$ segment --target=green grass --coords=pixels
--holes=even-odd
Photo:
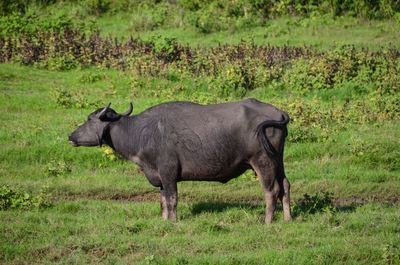
[[[344,122],[333,125],[321,119],[322,128],[307,127],[307,131],[318,136],[313,140],[285,143],[285,169],[292,186],[293,223],[284,223],[280,204],[272,225],[263,225],[265,210],[262,189],[251,171],[225,184],[206,182],[179,182],[178,223],[162,222],[159,201],[159,191],[150,185],[136,165],[120,159],[112,161],[103,148],[75,148],[69,145],[67,137],[92,111],[109,103],[119,112],[127,110],[129,100],[133,97],[135,114],[163,101],[188,100],[204,103],[227,101],[234,98],[218,98],[213,78],[195,78],[173,71],[167,77],[139,76],[132,70],[126,72],[101,68],[79,68],[68,71],[49,71],[33,66],[21,66],[17,64],[0,64],[0,186],[8,185],[37,196],[45,187],[52,202],[51,207],[0,210],[0,264],[366,264],[400,264],[400,121],[395,119],[348,124]],[[141,14],[126,11],[108,12],[104,15],[90,15],[85,6],[60,2],[47,8],[35,7],[43,21],[59,14],[72,14],[75,24],[95,22],[102,35],[125,40],[131,35],[148,41],[160,35],[194,47],[212,47],[252,40],[256,45],[311,45],[320,50],[331,50],[345,44],[379,51],[383,47],[400,49],[400,24],[394,20],[365,20],[348,17],[284,17],[268,20],[264,26],[250,27],[227,27],[233,30],[202,34],[187,22],[175,27],[176,14],[153,30],[147,30],[143,20],[153,19],[149,8]],[[349,82],[327,89],[315,89],[304,94],[269,82],[268,87],[258,86],[245,95],[273,103],[284,109],[290,108],[291,100],[315,111],[333,109],[345,102],[377,100],[375,83],[365,84],[358,80],[345,80]],[[299,206],[308,193],[320,199],[324,191],[333,194],[333,205],[311,206],[317,213],[310,214]],[[289,123],[289,134],[295,132],[296,122]],[[328,132],[323,140],[320,132]],[[352,115],[365,115],[356,111]],[[392,88],[391,93],[400,93]]]
[[[68,144],[67,137],[86,117],[89,113],[111,101],[118,112],[126,110],[130,96],[134,98],[135,114],[151,106],[167,100],[184,99],[197,100],[211,97],[205,85],[200,88],[190,80],[167,81],[156,79],[146,80],[152,83],[148,91],[140,91],[129,72],[92,68],[58,72],[10,64],[0,64],[0,110],[2,114],[0,136],[0,184],[19,188],[37,195],[42,187],[47,187],[54,205],[44,209],[0,211],[0,262],[8,264],[99,264],[288,264],[394,264],[399,261],[400,240],[399,236],[400,158],[399,152],[400,124],[397,120],[373,124],[350,125],[347,130],[340,130],[323,142],[287,143],[285,157],[287,175],[292,184],[292,198],[295,203],[306,193],[315,194],[323,191],[332,192],[338,207],[336,212],[320,210],[315,214],[309,215],[299,212],[292,223],[283,223],[280,208],[272,226],[262,225],[264,211],[263,196],[260,185],[250,172],[224,185],[210,182],[184,182],[179,184],[178,224],[161,221],[157,189],[153,188],[133,164],[122,160],[110,161],[101,148],[74,148]],[[269,103],[291,93],[286,90],[279,94],[259,88],[247,94]],[[72,170],[58,175],[49,175],[49,167],[63,160]],[[159,91],[160,83],[164,88],[183,86],[185,91],[177,93],[172,90]],[[71,102],[71,107],[65,107],[56,101],[61,98]],[[330,100],[322,93],[316,95],[326,103]],[[60,96],[60,91],[68,91],[69,96]]]
[[[243,264],[344,264],[394,264],[398,259],[399,241],[398,232],[400,228],[397,221],[400,217],[400,206],[393,206],[374,204],[340,209],[333,219],[321,212],[291,223],[278,222],[270,226],[261,225],[263,214],[263,205],[229,204],[206,205],[199,203],[181,203],[179,208],[180,218],[177,224],[165,223],[158,217],[160,211],[157,203],[139,202],[84,201],[62,202],[49,209],[38,211],[14,211],[0,212],[0,219],[3,224],[0,228],[0,257],[8,264],[55,264],[68,264],[72,263],[85,264]]]

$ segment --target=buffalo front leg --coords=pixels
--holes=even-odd
[[[176,211],[178,198],[177,187],[177,167],[170,165],[166,165],[159,168],[159,174],[162,186],[160,191],[161,197],[161,201],[162,215],[164,220],[169,220],[175,223],[176,219]]]
[[[164,189],[162,187],[160,190],[160,204],[162,212],[162,216],[163,220],[167,220],[168,218],[168,214],[167,201]]]
[[[177,183],[175,182],[176,183],[172,183],[169,185],[163,186],[163,188],[161,191],[161,200],[162,216],[164,220],[169,220],[173,222],[176,222],[176,213],[178,197],[177,190]]]

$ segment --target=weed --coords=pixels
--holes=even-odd
[[[57,105],[62,107],[65,108],[75,108],[82,109],[80,108],[98,107],[100,103],[99,100],[89,100],[86,95],[84,91],[81,90],[76,92],[71,92],[68,90],[64,88],[60,87],[56,87],[53,91],[53,97]]]
[[[27,192],[14,188],[7,186],[0,186],[0,210],[15,209],[28,209],[35,208],[37,209],[50,206],[51,204],[48,197],[47,192],[45,188],[41,190],[37,196],[33,196]]]
[[[246,85],[244,77],[241,73],[241,68],[238,66],[229,66],[219,75],[214,84],[214,88],[219,96],[224,97],[231,97],[229,96],[238,97],[243,97],[246,93]]]
[[[90,72],[88,73],[82,74],[82,75],[79,80],[83,83],[94,83],[98,81],[103,80],[105,77],[106,76],[102,73],[97,72],[95,73]]]
[[[332,216],[336,213],[336,208],[333,204],[333,194],[329,192],[321,192],[323,193],[318,193],[314,195],[304,194],[303,198],[297,201],[292,208],[293,216],[305,216],[316,213],[320,212],[324,212]]]
[[[382,250],[383,252],[382,257],[384,265],[385,264],[391,265],[400,264],[400,249],[398,245],[391,243],[387,244],[385,244]]]
[[[55,70],[60,71],[70,70],[74,69],[78,67],[79,63],[71,54],[63,54],[65,55],[53,56],[48,58],[42,61],[37,64],[39,67],[51,70]]]
[[[156,261],[156,259],[154,255],[149,255],[144,258],[146,264],[154,264]]]
[[[12,12],[0,17],[0,35],[5,36],[11,36],[26,35],[33,36],[42,32],[63,32],[69,28],[73,28],[85,31],[88,30],[94,30],[95,27],[90,19],[86,21],[80,21],[75,19],[69,14],[57,12],[53,13],[49,13],[46,15],[40,14],[33,9],[31,9],[23,15],[16,12]],[[1,8],[1,2],[0,4],[0,10]]]
[[[86,10],[88,10],[89,14],[96,15],[100,15],[106,13],[110,8],[111,4],[111,0],[87,0],[85,1],[84,1],[86,6],[87,6]]]
[[[171,62],[176,61],[179,57],[180,53],[178,44],[174,38],[168,38],[157,35],[159,36],[154,36],[151,41],[152,45],[153,45],[153,49],[156,54],[157,58],[158,58],[166,62]]]
[[[54,91],[54,95],[57,105],[67,108],[71,107],[73,104],[73,97],[71,93],[67,90],[62,88],[56,88]]]
[[[114,161],[118,159],[118,157],[112,148],[108,147],[109,146],[106,146],[102,147],[102,149],[103,157],[110,161]]]
[[[71,168],[69,164],[66,161],[62,160],[59,161],[53,160],[46,165],[46,172],[48,176],[58,177],[60,176],[64,176],[70,173],[71,172]]]
[[[100,151],[103,157],[102,162],[99,163],[98,167],[100,168],[104,168],[110,166],[112,166],[114,162],[118,160],[122,161],[122,159],[115,153],[113,149],[107,146],[104,146],[100,148]]]

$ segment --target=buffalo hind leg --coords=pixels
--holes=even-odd
[[[280,184],[280,188],[279,199],[281,200],[283,209],[284,219],[286,221],[290,221],[292,220],[290,206],[290,184],[288,180],[284,174],[282,180],[282,181]]]
[[[292,220],[290,206],[290,184],[285,174],[283,158],[285,138],[283,138],[280,143],[279,151],[280,155],[278,162],[278,181],[280,186],[280,190],[279,197],[282,203],[284,218],[285,221],[289,221]],[[283,133],[287,134],[287,130]]]
[[[265,194],[266,208],[265,223],[269,224],[272,222],[274,213],[276,208],[276,205],[280,190],[280,186],[278,182],[276,177],[277,173],[277,168],[275,164],[266,154],[263,154],[251,161],[251,165],[258,177]]]

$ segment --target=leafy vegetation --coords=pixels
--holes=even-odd
[[[258,264],[400,264],[399,218],[400,162],[400,76],[399,7],[396,1],[229,1],[225,0],[135,1],[86,0],[82,1],[0,1],[0,110],[2,115],[0,137],[0,263],[15,264]],[[187,100],[207,104],[253,97],[273,104],[289,112],[291,119],[285,153],[285,169],[292,186],[293,223],[283,223],[280,208],[272,226],[263,225],[264,206],[261,188],[253,172],[249,171],[226,184],[191,182],[179,183],[178,224],[161,222],[158,191],[149,184],[137,167],[119,157],[109,148],[72,148],[66,138],[92,111],[111,102],[117,111],[124,111],[132,97],[136,114],[162,101]]]
[[[17,209],[26,209],[50,207],[51,203],[45,189],[41,190],[39,194],[35,196],[33,196],[27,192],[6,186],[0,186],[0,210]]]
[[[303,198],[298,201],[293,207],[292,209],[293,213],[295,216],[301,214],[307,215],[308,214],[314,214],[321,211],[326,212],[334,212],[337,210],[333,203],[333,199],[331,194],[328,192],[326,192],[321,195],[321,194],[310,195],[308,194],[304,194]]]
[[[90,0],[69,2],[53,0],[49,1],[19,0],[14,1],[4,0],[0,6],[0,12],[4,14],[17,13],[27,13],[34,7],[48,8],[52,9],[62,7],[76,10],[77,14],[84,15],[97,15],[113,14],[123,12],[132,12],[137,14],[137,26],[141,26],[143,30],[150,30],[163,25],[178,26],[189,24],[196,27],[202,32],[218,31],[227,27],[234,27],[253,26],[265,23],[267,19],[284,15],[307,16],[313,17],[325,15],[336,16],[346,15],[357,16],[368,19],[375,18],[397,18],[400,8],[400,4],[396,1],[387,0],[381,1],[370,1],[366,0],[358,1],[353,0],[347,1],[332,1],[296,0],[286,1],[278,0],[274,1],[260,0],[245,1],[241,0],[234,1],[222,0],[201,1],[197,0],[165,1],[156,1],[152,0],[138,1],[121,0],[117,1],[105,0]]]

